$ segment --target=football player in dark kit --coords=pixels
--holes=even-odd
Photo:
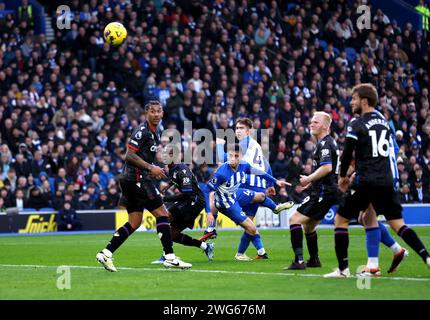
[[[163,151],[163,162],[168,165],[168,176],[170,180],[169,185],[160,191],[163,195],[169,189],[174,186],[181,192],[173,195],[167,195],[163,197],[163,201],[170,204],[168,207],[169,218],[171,225],[172,239],[175,243],[179,243],[185,246],[191,246],[199,248],[205,253],[209,261],[213,260],[214,254],[214,244],[195,239],[181,232],[187,228],[193,229],[195,220],[205,208],[205,200],[204,195],[199,186],[196,178],[187,165],[181,162],[181,156],[180,147],[171,145],[166,147]],[[165,258],[163,253],[160,259],[152,262],[152,264],[164,263]]]
[[[136,229],[140,227],[143,217],[143,212],[145,208],[156,218],[156,228],[162,244],[166,259],[163,263],[165,267],[187,269],[193,265],[182,261],[176,257],[173,251],[173,245],[170,225],[168,217],[168,213],[163,203],[160,193],[152,181],[158,179],[166,178],[165,171],[161,168],[152,164],[156,156],[160,142],[160,135],[157,129],[163,115],[163,110],[159,101],[150,101],[145,107],[146,117],[147,121],[141,124],[133,131],[130,139],[127,145],[127,150],[125,158],[125,165],[119,182],[122,192],[122,199],[121,204],[126,206],[129,218],[127,223],[117,230],[110,241],[105,248],[96,255],[97,261],[103,265],[106,270],[113,272],[117,271],[112,261],[112,255]]]
[[[318,247],[316,227],[327,213],[333,205],[337,204],[339,193],[337,184],[338,164],[339,151],[335,141],[330,135],[331,116],[324,112],[315,112],[312,118],[309,126],[312,134],[317,140],[313,158],[312,173],[308,176],[301,175],[300,184],[304,187],[310,187],[310,195],[306,197],[296,211],[290,218],[290,232],[292,247],[295,254],[295,259],[287,269],[306,269],[306,267],[322,267],[318,255]],[[303,237],[302,224],[304,228],[310,259],[305,263],[303,256]]]
[[[376,212],[384,216],[391,227],[412,249],[418,253],[426,264],[430,268],[430,257],[422,242],[414,231],[405,225],[402,215],[402,207],[394,188],[389,157],[389,140],[390,130],[386,121],[382,115],[374,109],[378,100],[378,95],[375,87],[371,84],[361,84],[354,87],[352,91],[352,111],[360,116],[350,121],[347,128],[347,136],[342,156],[338,183],[341,191],[346,192],[350,184],[347,172],[352,160],[354,150],[356,175],[345,197],[340,202],[339,208],[335,218],[335,248],[338,261],[338,267],[335,271],[324,276],[328,278],[345,278],[350,276],[348,265],[348,247],[349,243],[348,230],[349,221],[354,218],[358,218],[360,211],[365,210],[371,203]],[[374,212],[373,223],[366,225],[368,257],[376,257],[373,262],[369,259],[368,265],[360,275],[369,276],[377,276],[381,274],[378,265],[379,245],[381,235]]]

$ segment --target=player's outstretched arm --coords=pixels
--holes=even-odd
[[[284,181],[282,181],[278,180],[271,175],[260,170],[252,167],[248,164],[246,171],[246,173],[251,173],[260,176],[267,181],[277,185],[280,187],[289,186],[291,186],[291,183]]]

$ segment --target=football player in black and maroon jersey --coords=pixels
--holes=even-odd
[[[128,142],[124,168],[119,182],[122,192],[122,199],[121,204],[125,204],[128,214],[128,222],[116,231],[111,240],[103,250],[99,252],[96,256],[97,261],[103,265],[106,270],[114,272],[117,271],[112,261],[112,255],[136,229],[140,227],[142,222],[144,209],[147,209],[156,219],[156,223],[157,233],[160,237],[166,260],[163,263],[165,267],[187,269],[193,265],[182,261],[176,257],[173,251],[173,245],[170,224],[168,217],[168,213],[163,203],[161,195],[159,191],[152,180],[166,178],[165,170],[153,164],[160,144],[160,134],[158,126],[163,116],[163,110],[159,101],[150,101],[145,107],[146,116],[147,120],[136,128],[133,132]]]

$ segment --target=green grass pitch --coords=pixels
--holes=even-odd
[[[86,234],[0,237],[0,299],[118,299],[173,300],[239,299],[243,300],[286,299],[430,299],[430,271],[414,251],[409,248],[410,254],[395,274],[388,275],[386,271],[391,261],[391,252],[381,245],[380,264],[383,269],[383,278],[371,278],[370,289],[358,289],[358,279],[323,279],[322,274],[329,272],[336,266],[333,229],[318,229],[320,253],[323,268],[312,268],[302,271],[283,271],[293,258],[288,230],[261,230],[262,238],[270,260],[235,261],[233,257],[242,231],[220,231],[215,243],[215,260],[209,263],[200,249],[175,245],[175,253],[184,260],[193,264],[193,268],[189,270],[170,270],[149,263],[160,256],[161,250],[160,243],[155,233],[136,233],[114,254],[114,261],[119,273],[109,273],[96,263],[95,255],[110,239],[112,234]],[[358,266],[366,263],[365,236],[362,228],[350,228],[350,270],[355,273]],[[63,265],[70,266],[71,289],[59,291],[56,280],[63,274],[57,273],[57,267]],[[430,248],[430,227],[416,227],[415,229],[427,247]],[[251,246],[246,253],[253,257],[257,251]],[[202,232],[187,232],[198,238]]]

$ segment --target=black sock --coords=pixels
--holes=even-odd
[[[399,229],[398,234],[413,250],[419,254],[424,261],[425,262],[427,257],[429,256],[429,255],[424,245],[414,230],[410,229],[408,226],[404,225]]]
[[[341,271],[342,271],[348,267],[348,256],[349,236],[348,229],[346,228],[335,228],[335,248],[336,254],[338,261],[338,266]]]
[[[164,216],[161,216],[156,218],[156,229],[161,241],[165,255],[174,253],[173,252],[173,245],[171,233],[170,224],[168,220],[168,217]]]
[[[292,224],[294,225],[290,225],[291,241],[292,247],[294,251],[295,255],[295,262],[303,261],[303,237],[302,226],[299,224]]]
[[[112,252],[112,253],[119,248],[128,237],[135,231],[132,227],[129,222],[126,222],[122,227],[117,230],[111,240],[106,247],[106,249]]]
[[[315,231],[308,234],[305,234],[306,238],[307,245],[310,256],[311,259],[318,258],[318,241],[317,232]]]
[[[185,234],[180,233],[180,234],[173,238],[173,241],[177,243],[179,243],[186,246],[192,246],[200,248],[202,241],[200,241],[189,236]]]

